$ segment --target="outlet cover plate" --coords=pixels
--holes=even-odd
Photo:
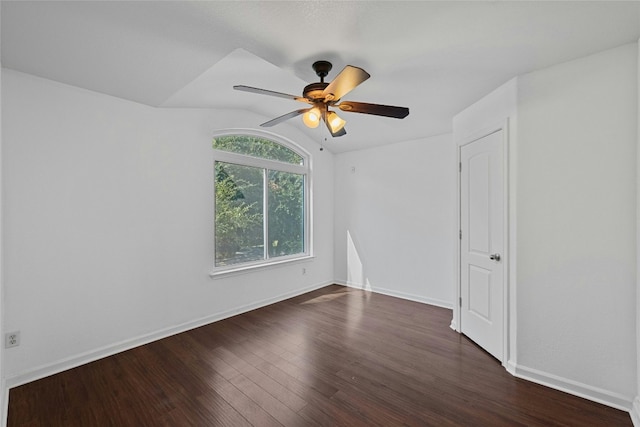
[[[19,330],[14,332],[10,332],[5,334],[5,348],[9,348],[19,346],[20,342],[20,334]]]

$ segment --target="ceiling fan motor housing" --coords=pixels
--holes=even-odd
[[[304,97],[313,101],[321,101],[325,98],[323,94],[324,90],[328,85],[328,83],[320,82],[312,83],[306,86],[303,91],[303,97]]]

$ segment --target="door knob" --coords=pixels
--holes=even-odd
[[[490,257],[491,260],[500,261],[501,257],[499,253],[495,253],[497,254],[491,254]]]

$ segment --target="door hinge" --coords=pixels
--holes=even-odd
[[[462,172],[462,164],[460,161],[459,166],[459,172]]]
[[[459,306],[462,307],[462,297],[459,297]]]
[[[462,240],[462,232],[463,231],[459,230],[459,239]]]

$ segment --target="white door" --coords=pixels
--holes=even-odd
[[[460,328],[463,333],[499,360],[503,361],[504,306],[504,218],[503,130],[481,138],[460,148],[461,168],[460,204],[461,212],[460,296],[461,300]]]

